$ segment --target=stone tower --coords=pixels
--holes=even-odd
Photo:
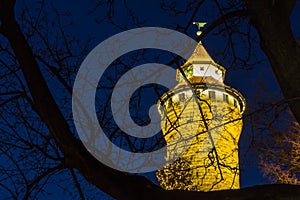
[[[200,42],[186,63],[177,70],[177,78],[178,84],[174,89],[164,94],[159,100],[160,108],[160,112],[162,117],[161,126],[167,145],[167,150],[166,161],[175,160],[161,169],[156,174],[161,186],[165,189],[170,190],[175,189],[197,191],[207,191],[229,189],[238,189],[240,186],[240,180],[238,150],[238,143],[243,124],[241,118],[246,106],[245,100],[239,92],[223,83],[226,70],[211,58]]]

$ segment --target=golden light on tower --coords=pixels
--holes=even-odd
[[[226,70],[212,59],[200,42],[187,62],[177,70],[177,78],[178,84],[173,90],[166,93],[161,97],[159,103],[165,111],[161,111],[162,119],[161,126],[167,145],[167,152],[166,159],[170,160],[183,151],[184,147],[187,143],[179,139],[184,138],[191,138],[188,144],[188,147],[177,160],[161,169],[156,174],[161,186],[165,189],[170,190],[176,189],[196,191],[207,191],[229,189],[238,189],[240,186],[239,158],[238,157],[238,143],[243,124],[241,118],[246,106],[245,100],[239,92],[223,83]],[[199,29],[203,27],[204,23],[196,23]],[[191,99],[197,99],[197,101],[191,101]],[[194,92],[190,92],[192,88]],[[188,113],[183,115],[183,112]]]

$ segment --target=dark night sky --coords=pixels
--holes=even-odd
[[[262,62],[250,69],[245,70],[234,66],[232,67],[228,66],[231,60],[216,52],[222,52],[225,45],[223,38],[210,32],[202,41],[207,50],[215,61],[224,66],[227,70],[225,83],[241,92],[247,101],[249,108],[253,106],[257,100],[257,95],[263,99],[265,94],[267,96],[277,95],[280,99],[279,87],[273,76],[269,63],[257,44],[253,44],[258,58],[262,60]],[[72,22],[72,25],[65,29],[70,35],[78,39],[83,43],[86,41],[88,36],[92,36],[93,40],[89,47],[92,48],[110,36],[122,31],[106,21],[97,24],[96,20],[105,17],[109,7],[98,8],[94,13],[90,14],[96,2],[92,1],[76,0],[77,1],[66,0],[64,1],[55,1],[52,3],[53,7],[58,8],[60,12],[66,12],[71,15],[62,22]],[[174,28],[174,21],[186,25],[189,14],[186,18],[169,16],[161,10],[160,5],[157,1],[144,1],[132,0],[127,5],[135,12],[136,16],[146,20],[143,26],[150,26],[170,28]],[[262,176],[255,164],[257,160],[255,154],[251,152],[245,155],[245,152],[248,148],[249,143],[251,139],[251,126],[246,122],[240,139],[241,157],[241,187],[245,187],[258,184],[269,183]],[[208,24],[218,17],[218,15],[210,3],[213,1],[208,1],[194,19],[198,21],[206,21]],[[127,22],[127,14],[122,1],[117,1],[114,8],[115,18],[116,22],[123,24]],[[300,37],[300,11],[300,2],[298,1],[297,5],[291,19],[293,29],[296,36]],[[50,184],[47,188],[51,194],[44,199],[66,198],[68,195],[55,186]],[[195,38],[196,26],[191,25],[188,30],[188,35]],[[23,4],[18,1],[16,12],[18,14]],[[262,82],[265,86],[262,92],[259,83]],[[243,52],[243,46],[237,48],[239,52]],[[151,173],[146,176],[153,177]],[[52,14],[49,12],[50,20]],[[129,26],[131,29],[135,26]],[[30,9],[34,9],[33,5]],[[280,26],[277,30],[280,31]]]

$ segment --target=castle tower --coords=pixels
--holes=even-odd
[[[181,155],[175,161],[161,169],[156,174],[162,188],[169,190],[177,189],[195,191],[207,191],[229,189],[236,189],[240,188],[239,171],[238,143],[243,124],[241,118],[246,106],[245,100],[239,92],[223,83],[225,75],[225,69],[213,60],[200,42],[187,62],[177,70],[177,78],[178,84],[173,90],[166,93],[159,99],[160,111],[162,118],[161,126],[167,145],[167,152],[166,159],[170,160]]]

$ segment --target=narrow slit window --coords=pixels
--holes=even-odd
[[[172,99],[171,97],[168,101],[167,106],[168,104],[168,108],[172,107],[173,106],[172,103],[173,105]]]
[[[209,98],[211,101],[215,101],[216,100],[216,96],[214,91],[209,91]]]
[[[228,95],[227,94],[223,94],[223,101],[227,103],[229,103]]]
[[[234,98],[234,107],[237,107],[237,102]]]
[[[180,93],[179,96],[179,101],[183,102],[185,99],[185,94],[184,93]]]

